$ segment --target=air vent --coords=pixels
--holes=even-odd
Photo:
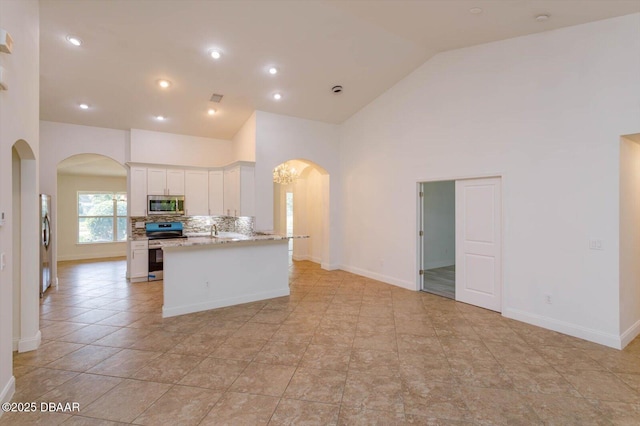
[[[211,97],[210,100],[211,102],[220,103],[222,98],[223,98],[223,95],[214,93]]]

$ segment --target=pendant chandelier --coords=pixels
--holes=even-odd
[[[299,176],[299,174],[294,168],[289,166],[287,163],[283,163],[275,168],[273,172],[273,182],[276,183],[285,185],[293,183]]]

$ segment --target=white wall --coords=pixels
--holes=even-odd
[[[417,288],[416,243],[416,182],[488,174],[503,176],[504,259],[504,315],[612,346],[620,345],[618,266],[619,180],[619,135],[638,132],[640,80],[640,14],[632,15],[438,54],[343,124],[340,151],[342,190],[341,207],[344,235],[342,261],[345,269],[361,272],[407,288]],[[588,238],[603,239],[606,250],[589,251]],[[552,305],[543,303],[546,292],[552,296]],[[394,232],[379,233],[381,226],[392,227]]]
[[[255,161],[256,131],[256,113],[254,112],[244,124],[232,139],[233,147],[233,157],[234,161]]]
[[[58,232],[56,236],[58,243],[58,261],[126,256],[126,242],[87,244],[77,244],[78,231],[77,210],[77,191],[103,191],[126,192],[127,188],[126,177],[91,176],[58,174],[58,209],[57,214],[58,218],[57,225]]]
[[[255,171],[256,187],[256,230],[269,230],[273,228],[273,195],[272,172],[277,165],[291,159],[308,160],[322,167],[328,172],[330,181],[330,196],[328,225],[330,240],[324,267],[331,270],[339,265],[340,231],[340,218],[338,206],[339,200],[340,183],[338,153],[338,126],[309,120],[274,114],[256,110],[256,167]]]
[[[168,164],[182,166],[213,167],[226,165],[234,161],[233,156],[233,143],[227,140],[215,139],[135,129],[131,129],[130,150],[130,157],[129,161],[134,162],[160,164]]]
[[[454,265],[455,261],[455,181],[442,181],[440,182],[428,182],[423,185],[423,224],[424,236],[423,240],[424,248],[423,254],[424,258],[423,263],[424,269],[430,269]]]
[[[640,332],[640,184],[640,134],[637,134],[637,142],[627,138],[622,138],[620,144],[620,330],[627,344]]]
[[[39,108],[39,13],[38,1],[33,0],[2,0],[0,4],[0,27],[10,33],[14,41],[14,52],[10,55],[0,53],[0,64],[5,70],[9,84],[9,90],[0,92],[0,212],[4,212],[6,216],[5,226],[0,227],[0,252],[6,255],[6,267],[0,271],[0,401],[5,401],[12,396],[14,389],[14,380],[12,374],[12,346],[13,260],[13,234],[12,201],[13,197],[12,182],[12,146],[20,139],[28,143],[37,161],[39,140],[38,130]],[[29,250],[37,254],[38,241],[30,237],[21,243]],[[34,187],[37,193],[37,168],[36,166]],[[30,197],[36,195],[27,191],[26,196]],[[38,318],[36,312],[35,322],[37,331]],[[28,215],[27,220],[31,221],[33,215]],[[29,265],[37,269],[38,265]],[[36,294],[34,303],[38,303]]]
[[[323,263],[323,230],[322,203],[323,199],[322,174],[313,167],[309,167],[304,175],[304,187],[302,188],[305,194],[302,200],[303,204],[296,205],[298,192],[294,193],[294,213],[297,213],[294,222],[295,233],[309,235],[310,239],[298,240],[306,245],[304,255],[309,260],[319,263]],[[301,220],[304,215],[302,230],[298,231],[296,222]],[[294,241],[294,245],[298,241]]]

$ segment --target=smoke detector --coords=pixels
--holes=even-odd
[[[220,103],[224,95],[213,93],[210,99],[211,102]]]
[[[339,94],[343,91],[343,87],[340,85],[336,85],[331,88],[331,89],[334,94]]]

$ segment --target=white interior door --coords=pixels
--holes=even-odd
[[[501,212],[501,178],[482,178],[456,181],[456,300],[492,310],[501,312],[502,283]]]

